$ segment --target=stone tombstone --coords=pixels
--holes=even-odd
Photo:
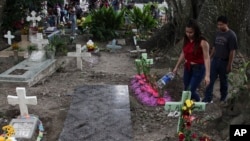
[[[77,67],[78,69],[83,70],[82,61],[82,57],[84,60],[91,57],[91,53],[87,52],[82,52],[82,49],[81,44],[76,44],[76,52],[68,52],[67,55],[69,57],[76,57]]]
[[[11,31],[8,31],[7,34],[4,35],[4,37],[8,39],[8,44],[11,45],[12,43],[12,41],[11,41],[15,36],[11,34]]]
[[[31,16],[28,16],[26,19],[28,22],[31,21],[34,28],[36,25],[36,21],[40,21],[41,19],[41,17],[39,16],[36,17],[36,13],[37,12],[33,11],[31,12]]]
[[[115,52],[117,50],[122,48],[122,46],[116,44],[117,42],[118,41],[114,39],[111,41],[112,42],[107,45],[106,46],[107,49],[111,50],[111,52]]]
[[[18,139],[30,139],[32,138],[34,134],[38,123],[38,119],[36,118],[25,118],[23,119],[12,119],[10,123],[10,125],[12,125],[14,127],[15,131],[14,137]]]
[[[37,51],[33,51],[30,57],[29,58],[30,61],[38,62],[42,62],[42,61],[46,60],[46,52],[44,48],[48,43],[49,45],[49,43],[48,39],[43,39],[43,37],[42,33],[37,33],[36,39],[34,39],[31,41],[32,43],[37,45],[38,50]]]
[[[25,116],[29,115],[28,110],[28,106],[27,108],[28,103],[30,105],[37,105],[37,97],[35,96],[26,96],[26,91],[24,87],[18,87],[16,88],[17,96],[8,95],[7,99],[9,104],[14,105],[18,104],[20,109],[21,116]]]

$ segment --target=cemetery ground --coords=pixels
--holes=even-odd
[[[92,61],[83,61],[83,70],[81,71],[76,69],[76,62],[74,58],[63,56],[58,56],[55,58],[61,61],[61,65],[55,73],[31,87],[26,87],[27,96],[37,96],[38,101],[38,105],[28,105],[29,113],[31,113],[39,116],[40,120],[43,122],[45,130],[44,141],[56,141],[61,133],[63,126],[71,101],[73,92],[78,86],[89,85],[101,85],[105,84],[112,85],[129,85],[131,79],[136,73],[136,69],[134,63],[134,58],[129,55],[129,50],[135,49],[133,45],[128,44],[116,52],[109,52],[101,49],[100,53],[93,55]],[[140,104],[134,96],[132,92],[130,92],[130,103],[133,132],[133,141],[175,141],[179,139],[176,133],[178,118],[168,117],[168,112],[164,111],[164,107],[147,107]],[[192,125],[193,131],[199,133],[208,135],[215,141],[222,141],[221,134],[224,134],[225,140],[228,136],[229,131],[221,132],[219,127],[213,123],[213,118],[221,116],[221,109],[216,103],[207,105],[205,112],[193,112],[197,119]],[[12,106],[7,103],[7,95],[16,95],[16,88],[10,85],[0,87],[0,105],[1,109],[0,114],[0,125],[2,126],[9,123],[11,119],[19,115],[19,106]],[[179,76],[168,85],[166,89],[170,94],[174,101],[178,101],[181,99],[182,85],[182,78]],[[167,62],[156,63],[152,67],[151,73],[156,73],[160,77],[169,71]],[[16,64],[15,59],[11,57],[7,58],[1,58],[0,63],[1,64],[0,71],[1,73]],[[99,46],[104,48],[107,43],[98,43]],[[75,45],[68,48],[75,50]],[[200,93],[204,92],[201,86]],[[23,60],[19,57],[19,61]],[[207,120],[200,120],[207,118]],[[179,74],[183,74],[180,71]]]

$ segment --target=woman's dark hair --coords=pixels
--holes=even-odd
[[[196,20],[192,19],[190,19],[187,24],[186,27],[188,28],[192,28],[194,31],[194,39],[193,39],[195,44],[194,49],[194,51],[196,51],[200,45],[201,40],[206,40],[202,35],[200,28]],[[183,46],[184,44],[183,48],[189,41],[189,40],[186,34],[186,32],[184,38],[184,42]]]

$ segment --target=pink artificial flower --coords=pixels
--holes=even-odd
[[[162,106],[165,105],[165,99],[163,98],[157,98],[157,104]]]
[[[142,79],[141,78],[141,76],[139,75],[135,75],[135,78],[138,80]]]
[[[145,81],[141,80],[139,80],[139,84],[142,85],[146,84],[145,83]]]

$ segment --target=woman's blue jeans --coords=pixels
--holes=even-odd
[[[196,91],[203,79],[205,74],[205,68],[204,64],[194,64],[196,65],[191,65],[190,69],[187,69],[185,66],[184,71],[183,81],[184,83],[184,90],[185,90],[191,91],[191,99],[195,100],[196,101],[200,101],[200,97],[197,92],[198,91]]]

